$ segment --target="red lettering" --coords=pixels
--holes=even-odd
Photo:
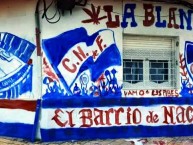
[[[127,92],[125,90],[124,92],[125,98],[127,96]]]
[[[179,25],[177,24],[176,23],[175,10],[176,12],[177,8],[170,8],[169,11],[169,19],[168,28],[170,28],[174,27],[175,29],[179,29]],[[172,23],[173,20],[173,25]]]
[[[104,121],[103,120],[103,110],[101,110],[94,108],[94,115],[96,115],[95,119],[94,117],[94,121],[97,126],[98,125],[105,125]],[[98,114],[97,116],[96,114]]]
[[[135,109],[133,112],[133,123],[136,124],[137,124],[141,123],[141,113],[139,109]],[[139,116],[138,118],[140,119],[137,121],[137,116]],[[139,115],[137,115],[137,114],[138,114]]]
[[[129,106],[127,109],[127,123],[125,124],[131,124],[131,108]]]
[[[163,95],[163,96],[167,97],[168,96],[167,91],[168,90],[164,90],[162,91]]]
[[[68,122],[66,121],[63,123],[59,120],[60,116],[58,115],[60,111],[63,115],[64,113],[61,109],[57,109],[56,111],[55,109],[55,116],[51,119],[53,120],[57,123],[56,124],[60,126],[61,127],[65,127]]]
[[[171,92],[170,91],[170,96],[174,96],[174,90],[170,90]]]
[[[157,114],[153,114],[153,111],[149,111],[149,115],[146,117],[146,121],[149,123],[157,123],[159,121],[158,116]]]
[[[68,71],[72,73],[76,72],[77,68],[75,64],[72,64],[72,68],[70,68],[66,63],[71,61],[67,58],[66,58],[62,60],[62,64],[64,68]]]
[[[129,95],[133,95],[133,91],[129,91],[128,94]]]
[[[186,117],[188,121],[188,122],[192,123],[193,121],[193,115],[190,116],[191,113],[192,115],[193,109],[193,108],[189,106],[188,108],[187,106]]]
[[[72,114],[74,110],[73,110],[70,112],[66,111],[66,112],[68,115],[68,120],[64,122],[61,122],[59,118],[61,118],[59,115],[59,113],[65,114],[64,113],[61,109],[57,109],[56,111],[55,109],[55,116],[51,119],[53,120],[57,123],[56,124],[60,126],[60,127],[64,127],[68,124],[71,126],[69,127],[73,127],[76,125],[74,124],[73,123]]]
[[[92,117],[92,113],[91,109],[83,109],[78,113],[81,114],[79,113],[83,114],[81,115],[80,119],[82,119],[82,125],[79,127],[91,127],[93,124]]]
[[[125,124],[131,124],[132,122],[130,121],[133,121],[133,124],[137,124],[141,123],[141,113],[139,109],[135,109],[133,110],[135,111],[131,112],[131,108],[129,106],[127,109],[127,123]]]
[[[120,120],[120,114],[121,112],[124,113],[124,109],[122,107],[117,110],[115,110],[115,124],[120,125],[121,125]]]
[[[133,95],[137,95],[137,93],[138,95],[137,90],[133,91],[132,92]]]
[[[140,96],[144,96],[145,93],[144,90],[140,90],[139,93]]]
[[[120,24],[119,15],[115,15],[115,21],[112,21],[112,17],[111,13],[113,12],[113,6],[108,5],[110,6],[107,5],[103,7],[104,11],[107,12],[107,16],[108,20],[106,23],[107,27],[110,28],[115,28],[120,26]]]
[[[153,13],[153,10],[154,8],[152,4],[144,4],[143,7],[145,11],[145,20],[143,21],[143,25],[146,26],[150,26],[154,23],[155,19],[155,17]]]
[[[178,97],[179,95],[178,90],[175,90],[175,97]]]
[[[152,96],[157,96],[155,95],[160,96],[162,95],[162,90],[152,90]]]
[[[83,61],[83,58],[85,59],[86,57],[85,53],[83,51],[80,46],[77,47],[78,48],[78,52],[77,51],[73,50],[73,53],[75,54],[77,58],[81,61]],[[82,58],[82,57],[84,57]]]
[[[114,112],[113,108],[111,108],[107,111],[105,111],[106,117],[106,124],[108,125],[112,125],[110,122],[110,113],[113,113]]]
[[[176,119],[178,123],[184,123],[187,121],[184,119],[185,113],[185,109],[182,107],[180,106],[176,108],[176,115],[177,113]],[[178,113],[178,111],[179,111],[179,112]]]
[[[74,110],[70,112],[66,111],[68,115],[69,121],[69,125],[72,127],[76,125],[74,124],[73,123],[72,114]]]
[[[173,108],[174,109],[176,108],[173,106],[168,106],[168,107],[164,106],[161,108],[164,108],[164,119],[163,123],[168,124],[172,123],[170,124],[176,124],[174,121],[173,114],[174,116],[173,112]],[[168,109],[169,108],[169,111]]]
[[[152,96],[158,95],[157,94],[157,90],[152,90]]]
[[[96,38],[96,42],[101,52],[103,51],[103,49],[102,44],[103,40],[100,35]]]

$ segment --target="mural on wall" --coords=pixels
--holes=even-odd
[[[44,70],[43,70],[46,75],[43,80],[43,83],[46,88],[43,98],[48,98],[53,97],[55,98],[76,96],[91,97],[121,97],[121,93],[122,85],[118,83],[117,78],[117,67],[121,65],[121,56],[119,50],[116,45],[113,31],[108,29],[100,30],[93,34],[89,36],[83,27],[65,32],[55,37],[48,39],[43,39],[43,47],[46,57],[51,65],[50,67],[48,63],[44,57]]]
[[[121,92],[122,86],[118,84],[116,76],[117,74],[116,65],[120,65],[121,60],[120,53],[117,49],[114,38],[112,42],[113,31],[106,29],[99,31],[88,37],[85,28],[78,28],[63,33],[53,38],[43,40],[43,46],[47,59],[44,57],[44,71],[46,75],[42,81],[46,89],[42,102],[42,111],[41,128],[40,127],[42,141],[46,142],[55,141],[79,140],[130,138],[162,137],[165,136],[173,137],[178,136],[192,136],[191,130],[193,119],[191,114],[193,110],[193,101],[187,97],[183,97],[179,100],[177,91],[173,90],[151,91],[155,95],[168,94],[176,96],[165,99],[160,97],[148,98],[123,98]],[[180,53],[180,64],[182,80],[182,89],[179,95],[186,96],[191,96],[191,88],[189,82],[188,76],[191,71],[192,58],[186,54],[191,54],[192,50],[192,43],[186,45],[184,58]],[[144,90],[140,91],[131,93],[137,93],[144,94]],[[88,100],[87,96],[93,98]],[[77,36],[79,33],[82,37]]]
[[[182,88],[180,92],[176,89],[166,90],[162,89],[150,90],[136,90],[122,91],[122,85],[119,79],[122,62],[120,51],[117,47],[114,32],[110,29],[101,29],[93,34],[89,34],[86,28],[80,27],[62,33],[56,36],[42,40],[42,47],[44,52],[43,65],[43,90],[40,126],[41,138],[43,142],[57,141],[76,140],[108,139],[127,138],[167,137],[182,136],[189,136],[193,135],[192,131],[193,125],[193,119],[192,115],[193,109],[193,100],[189,97],[180,97],[183,96],[191,96],[192,87],[190,83],[192,81],[190,75],[192,59],[185,53],[184,59],[180,53],[180,64],[182,81]],[[139,22],[136,18],[135,11],[138,5],[134,4],[125,4],[123,12],[123,21],[120,23],[120,15],[116,14],[112,16],[113,10],[113,6],[108,5],[104,5],[103,9],[99,6],[95,7],[92,3],[90,8],[83,8],[83,11],[88,17],[83,18],[81,22],[86,26],[88,22],[94,25],[98,25],[106,20],[106,24],[107,28],[128,27],[137,27]],[[186,30],[191,30],[190,11],[185,12],[184,10],[173,7],[165,11],[164,14],[168,12],[168,17],[161,17],[162,6],[154,6],[151,4],[143,4],[144,14],[141,19],[141,24],[145,27],[169,28],[180,29],[185,29],[184,25],[187,24]],[[192,53],[187,44],[187,50],[185,47],[185,51]],[[107,14],[101,13],[101,10],[104,10]],[[140,98],[133,98],[137,96],[143,96]],[[146,98],[147,95],[153,98]]]
[[[32,71],[33,67],[32,65],[32,61],[30,58],[35,48],[35,45],[26,40],[12,34],[8,33],[0,33],[0,98],[3,99],[13,99],[18,98],[25,94],[25,93],[32,92]]]

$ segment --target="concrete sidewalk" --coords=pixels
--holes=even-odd
[[[89,141],[71,142],[60,142],[46,143],[42,143],[39,141],[37,141],[33,143],[23,140],[16,139],[0,138],[0,145],[193,145],[193,137],[180,137],[178,138],[159,138],[143,139],[127,140],[123,139],[115,140],[103,140]]]

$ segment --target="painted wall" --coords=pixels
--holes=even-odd
[[[75,6],[71,13],[67,11],[60,17],[59,13],[49,21],[57,23],[49,23],[45,17],[52,18],[55,12],[54,5],[50,7],[45,16],[43,2],[39,4],[41,53],[39,53],[39,47],[37,41],[38,36],[35,17],[36,1],[32,0],[21,0],[16,3],[10,0],[8,1],[2,1],[0,17],[0,90],[0,98],[5,99],[28,99],[32,100],[41,99],[42,103],[41,120],[40,118],[41,138],[45,141],[52,141],[75,140],[90,139],[123,138],[163,136],[188,136],[192,135],[190,130],[192,121],[191,115],[192,111],[192,52],[192,15],[193,11],[184,6],[160,3],[132,1],[118,1],[110,0],[106,1],[98,0],[89,0],[85,6]],[[124,88],[123,81],[123,34],[133,35],[175,37],[179,43],[176,47],[177,86],[173,89],[134,89]],[[178,130],[187,130],[184,132],[165,132],[169,129]],[[158,128],[161,134],[154,134]],[[117,135],[121,130],[123,134]],[[134,133],[128,134],[128,130]],[[50,1],[46,1],[48,6]],[[152,131],[147,133],[147,129]],[[140,134],[138,130],[142,130]],[[48,135],[52,133],[52,137]]]
[[[71,15],[69,11],[65,11],[64,16],[61,16],[60,21],[54,24],[48,23],[45,18],[41,18],[43,14],[43,7],[40,3],[40,14],[41,35],[43,55],[41,61],[41,57],[37,56],[37,50],[33,50],[32,55],[28,56],[28,61],[33,64],[31,88],[28,92],[30,93],[23,95],[24,98],[39,98],[46,93],[47,83],[45,78],[53,79],[61,89],[64,89],[64,95],[67,91],[71,95],[76,82],[76,85],[81,88],[80,76],[90,77],[90,71],[83,76],[83,72],[87,68],[82,69],[78,74],[80,67],[90,56],[95,55],[96,59],[101,55],[108,46],[104,47],[106,45],[110,45],[111,42],[116,45],[119,56],[119,62],[114,62],[105,67],[95,76],[94,81],[88,78],[87,87],[87,92],[90,87],[98,86],[97,82],[96,82],[100,75],[105,72],[104,68],[112,67],[109,71],[110,71],[114,68],[116,71],[115,76],[119,87],[122,87],[123,82],[122,73],[123,75],[122,66],[122,40],[123,34],[153,36],[170,36],[179,38],[179,46],[176,48],[177,54],[181,55],[182,60],[184,57],[185,42],[191,41],[192,22],[191,24],[191,10],[183,6],[175,5],[165,5],[162,3],[144,3],[132,1],[132,2],[127,1],[117,2],[113,1],[110,5],[102,1],[89,1],[85,7],[76,6]],[[1,14],[2,23],[1,32],[5,32],[10,33],[22,39],[24,39],[36,46],[36,39],[34,10],[36,6],[36,2],[32,0],[28,2],[21,1],[22,5],[19,4],[15,4],[11,1],[3,2],[6,4],[1,6],[4,13]],[[73,45],[78,45],[73,47],[68,45],[68,47],[72,52],[65,52],[58,61],[62,61],[63,57],[67,55],[69,63],[66,59],[65,65],[60,64],[60,68],[57,70],[54,69],[60,62],[54,66],[50,66],[50,57],[48,53],[52,53],[55,51],[46,52],[46,49],[53,49],[48,47],[52,47],[50,44],[54,45],[54,49],[60,49],[54,43],[58,43],[56,39],[63,36],[62,35],[66,36],[67,38],[61,38],[62,41],[67,41],[71,40]],[[191,84],[191,72],[186,75],[190,74],[190,76],[184,76],[183,71],[191,71],[188,69],[184,68],[185,70],[181,69],[184,64],[180,63],[180,57],[176,56],[179,60],[177,68],[177,85],[176,89],[169,92],[174,91],[173,96],[180,96],[181,88],[181,76],[184,81],[184,79],[190,77],[189,84]],[[86,35],[85,38],[90,36],[100,38],[94,35],[105,35],[96,41],[92,38],[88,41],[95,41],[92,48],[85,50],[84,46],[79,47],[79,41],[74,41],[79,35],[75,34],[69,37],[73,32],[82,35]],[[125,97],[135,96],[139,97],[150,96],[157,97],[156,93],[147,94],[142,90],[131,90],[122,88],[122,96]],[[78,62],[73,62],[68,58],[73,56],[74,61],[80,61],[81,63],[77,65],[74,73],[72,63],[80,63]],[[51,7],[47,13],[48,17],[52,17],[55,9]],[[108,29],[111,40],[107,38],[104,29]],[[163,89],[160,96],[167,96]],[[8,40],[3,40],[3,34],[1,35],[2,41],[8,41],[5,43],[12,43]],[[109,56],[112,62],[117,60]],[[55,74],[63,72],[60,77]],[[65,47],[65,43],[61,43],[60,46]],[[85,54],[78,55],[81,50]],[[57,20],[57,16],[52,20],[53,22]],[[42,86],[43,90],[40,90],[38,86]],[[22,97],[23,92],[18,96]],[[18,25],[13,25],[16,21]],[[77,53],[73,54],[73,49]],[[56,52],[54,57],[58,57]],[[108,81],[104,73],[105,80]],[[2,88],[7,86],[2,84]],[[102,40],[104,41],[102,43],[98,42]],[[39,65],[42,61],[43,65]],[[89,70],[93,72],[97,70]],[[10,80],[6,80],[7,84]],[[35,96],[33,92],[37,92]],[[85,44],[90,46],[92,44]],[[104,60],[102,57],[100,61]],[[42,82],[38,80],[43,79]],[[15,81],[16,80],[12,80],[11,83]],[[64,77],[68,74],[67,78]]]
[[[178,41],[180,45],[175,47],[177,63],[177,73],[176,88],[171,90],[165,89],[147,90],[139,89],[141,90],[135,89],[130,90],[127,88],[122,87],[122,73],[123,75],[122,66],[118,67],[120,62],[111,66],[116,70],[115,77],[119,87],[122,91],[122,97],[172,97],[181,97],[182,82],[186,83],[186,89],[191,89],[191,75],[190,68],[186,67],[183,60],[184,59],[185,43],[189,41],[191,42],[191,32],[192,28],[191,17],[191,10],[184,6],[164,4],[162,3],[146,3],[131,1],[133,2],[128,1],[118,2],[112,1],[110,5],[105,2],[99,1],[89,1],[83,9],[78,8],[74,9],[72,14],[65,12],[64,16],[56,25],[48,24],[46,20],[42,21],[42,26],[43,49],[53,49],[51,48],[47,48],[50,43],[55,44],[60,37],[63,37],[63,41],[68,41],[76,37],[76,42],[72,42],[72,45],[78,44],[77,36],[72,35],[75,31],[81,35],[87,35],[92,36],[104,29],[112,30],[114,42],[119,50],[121,63],[122,63],[123,43],[123,34],[153,36],[164,36],[176,37],[176,42]],[[77,52],[84,50],[83,46],[80,50],[78,45],[73,48],[68,46],[71,51],[76,51],[76,54],[72,52],[65,53],[60,59],[54,67],[59,67],[54,72],[61,73],[62,85],[59,82],[58,86],[63,87],[67,87],[67,92],[72,93],[76,83],[79,88],[83,87],[79,78],[83,72],[80,66],[82,65],[88,57],[94,54],[86,50],[81,52],[84,54],[78,55]],[[87,91],[92,86],[99,87],[98,80],[96,83],[96,78],[92,80],[94,78],[88,78]],[[97,40],[92,51],[97,47],[95,55],[103,54],[101,50],[104,50],[104,46],[100,46]],[[66,63],[62,65],[62,57],[68,57]],[[104,77],[106,84],[108,84],[107,73],[105,76],[105,72],[103,69]],[[102,45],[108,45],[105,38],[102,37],[101,40],[104,39]],[[45,57],[48,59],[51,52],[46,52]],[[57,45],[55,49],[59,49],[58,47],[66,44],[62,43]],[[72,16],[76,16],[76,20],[70,21]],[[73,55],[73,62],[69,57]],[[85,29],[84,32],[77,28]],[[47,62],[53,61],[55,60],[45,60]],[[66,74],[70,77],[65,78]],[[71,37],[70,39],[67,35],[71,35]],[[81,61],[80,65],[77,61]],[[64,27],[59,26],[64,24]],[[69,38],[64,38],[64,35]],[[69,76],[69,73],[74,75]],[[86,73],[89,77],[91,75]],[[99,71],[100,75],[103,74]],[[71,65],[75,63],[75,66]],[[113,69],[109,69],[110,72]],[[79,72],[77,76],[77,71]],[[189,77],[188,82],[186,82]],[[43,89],[44,94],[45,89]],[[72,70],[76,68],[76,70]]]

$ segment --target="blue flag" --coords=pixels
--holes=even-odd
[[[91,81],[95,82],[106,69],[113,66],[121,65],[121,56],[114,39],[114,34],[112,30],[106,29],[98,31],[90,36],[89,36],[84,28],[76,28],[78,29],[71,30],[63,33],[55,37],[48,39],[44,39],[42,43],[43,45],[43,49],[51,65],[55,71],[61,81],[69,93],[71,93],[70,89],[76,80],[84,71],[89,70],[90,72],[90,77]]]

